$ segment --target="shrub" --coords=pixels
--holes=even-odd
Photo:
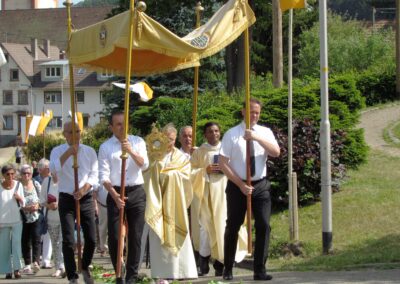
[[[328,14],[328,54],[329,70],[330,74],[338,74],[354,70],[360,72],[374,66],[383,70],[395,66],[395,60],[394,56],[395,45],[394,34],[392,30],[379,30],[372,33],[359,22],[354,20],[344,20],[339,15]],[[295,72],[300,76],[312,76],[318,79],[320,71],[319,52],[320,41],[319,30],[319,22],[316,22],[312,28],[302,33],[300,37],[300,47],[298,55],[298,63],[295,67]]]
[[[313,201],[318,198],[320,194],[321,168],[320,155],[319,130],[316,124],[310,120],[305,119],[301,121],[295,120],[293,123],[293,172],[297,172],[298,188],[298,201],[303,204]],[[268,159],[268,175],[272,182],[272,195],[278,206],[286,205],[288,202],[288,180],[287,176],[288,172],[288,136],[286,131],[275,127],[273,130],[281,148],[281,153],[280,157]],[[339,190],[340,180],[345,176],[346,170],[346,166],[344,163],[344,145],[347,133],[343,131],[334,131],[331,135],[331,154],[332,190]]]
[[[388,70],[382,70],[375,68],[371,68],[357,75],[357,87],[366,101],[366,105],[371,106],[377,104],[384,103],[390,101],[394,101],[396,98],[396,77],[394,69]]]
[[[60,134],[46,134],[43,142],[43,136],[38,136],[30,137],[28,143],[28,147],[24,147],[25,156],[26,156],[28,160],[33,161],[38,161],[44,157],[49,159],[51,151],[54,147],[59,145],[65,143],[64,137]],[[45,147],[45,151],[43,150]]]

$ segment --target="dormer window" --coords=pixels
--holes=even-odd
[[[61,67],[46,67],[46,77],[54,78],[59,77],[61,77]]]
[[[101,80],[107,80],[113,77],[114,77],[113,71],[111,71],[113,70],[103,69],[101,73],[98,73],[98,79]]]

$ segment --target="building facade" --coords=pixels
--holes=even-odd
[[[68,118],[71,107],[70,100],[70,85],[68,60],[64,59],[58,48],[50,45],[50,41],[46,40],[40,45],[36,39],[32,39],[31,45],[22,44],[2,43],[1,46],[5,54],[7,63],[0,67],[0,117],[2,121],[0,125],[0,147],[15,143],[17,137],[21,132],[21,118],[29,114],[38,115],[47,110],[53,110],[53,119],[48,126],[47,131],[57,130],[61,129],[63,122]],[[82,112],[85,126],[93,126],[100,121],[100,113],[104,106],[102,98],[105,91],[110,89],[109,76],[100,74],[81,68],[74,68],[74,88],[77,104],[77,111]]]

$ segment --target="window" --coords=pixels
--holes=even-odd
[[[89,123],[89,115],[87,114],[83,114],[83,125],[84,127],[88,127]]]
[[[44,103],[47,104],[61,104],[61,91],[48,91],[44,93]]]
[[[112,71],[107,69],[103,69],[102,74],[101,72],[101,77],[105,78],[109,78],[114,76]]]
[[[10,81],[19,81],[19,70],[17,69],[10,69]]]
[[[22,90],[18,91],[18,105],[28,105],[28,94],[27,90]]]
[[[84,91],[76,91],[75,94],[77,103],[82,104],[86,103],[85,102],[85,100]]]
[[[62,128],[62,118],[57,116],[54,116],[50,122],[49,121],[48,127],[53,128]]]
[[[103,69],[102,72],[98,72],[97,75],[98,80],[104,81],[108,80],[113,77],[114,77],[114,75],[112,71],[112,70]]]
[[[3,105],[13,105],[13,94],[11,90],[4,90],[3,93]]]
[[[46,77],[60,77],[61,75],[61,67],[47,67],[46,70]]]
[[[107,91],[100,91],[100,104],[105,104],[105,96],[106,98]]]
[[[3,115],[3,129],[6,130],[13,130],[13,116],[11,115]]]

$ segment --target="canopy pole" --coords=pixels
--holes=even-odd
[[[244,32],[245,62],[245,99],[246,115],[245,119],[246,125],[246,129],[250,129],[250,69],[249,40],[249,33],[248,28]],[[251,221],[252,217],[252,206],[251,202],[252,194],[247,194],[247,223],[248,245],[248,254],[252,254],[252,225]],[[247,185],[251,186],[251,180],[250,157],[250,145],[251,141],[246,141],[246,179]]]
[[[196,139],[197,121],[198,101],[198,95],[199,75],[199,67],[197,66],[195,67],[194,68],[194,93],[193,100],[192,121],[192,148],[196,146]],[[196,13],[196,29],[200,27],[201,21],[201,12],[205,9],[201,6],[201,2],[197,2],[195,9]]]
[[[71,116],[72,124],[71,122],[72,130],[72,144],[75,145],[76,143],[76,125],[75,121],[76,113],[76,108],[74,87],[73,66],[69,61],[70,92],[71,110]],[[82,268],[81,243],[81,229],[80,206],[80,201],[75,199],[76,220],[77,228],[77,246],[78,266],[78,270],[80,273]],[[63,3],[67,8],[67,15],[68,37],[68,53],[70,53],[70,41],[72,30],[71,12],[72,0],[67,0]],[[74,191],[77,192],[79,191],[78,168],[77,154],[74,154],[73,157],[74,184]]]
[[[134,0],[130,0],[130,18],[129,35],[129,39],[126,60],[126,68],[125,79],[126,83],[125,90],[124,118],[124,139],[127,139],[129,127],[129,109],[130,87],[131,70],[132,50],[133,45],[134,17],[135,16],[134,12]],[[123,246],[124,242],[123,238],[124,214],[124,208],[119,209],[119,219],[118,242],[117,258],[116,273],[116,278],[121,278],[123,251]],[[125,179],[126,161],[129,155],[123,150],[121,157],[122,161],[121,168],[121,176],[120,195],[120,199],[123,200],[125,199]]]

